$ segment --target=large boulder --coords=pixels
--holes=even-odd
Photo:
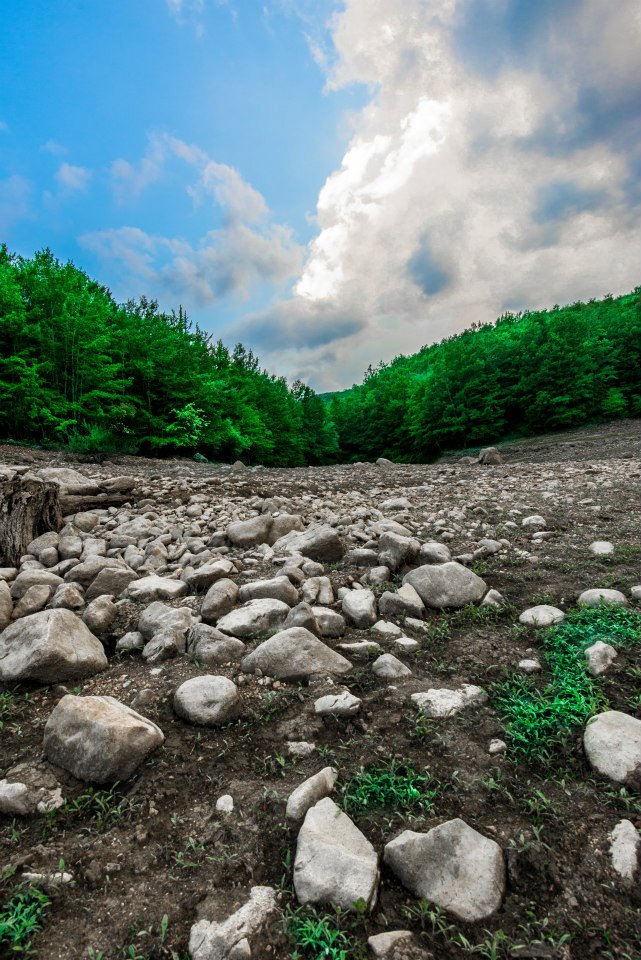
[[[346,658],[337,653],[303,627],[293,627],[278,633],[258,646],[243,659],[241,666],[244,672],[250,673],[258,669],[268,676],[291,680],[304,679],[316,673],[345,674],[350,670],[352,665]]]
[[[592,718],[588,723],[584,732],[584,748],[591,767],[612,781],[641,788],[641,720],[619,711],[606,711]]]
[[[272,520],[271,516],[263,515],[232,523],[226,528],[226,536],[230,543],[234,546],[242,548],[248,548],[268,541],[272,525]]]
[[[194,624],[193,612],[187,607],[173,608],[159,601],[157,601],[148,605],[139,618],[138,629],[147,641],[161,631],[171,631],[185,636]]]
[[[111,696],[95,696],[81,697],[67,694],[60,700],[47,721],[44,736],[44,755],[50,762],[65,769],[78,779],[91,782],[104,783],[127,780],[149,754],[164,742],[164,735],[158,726]]]
[[[329,797],[325,797],[308,810],[298,836],[293,875],[294,888],[300,904],[333,904],[345,909],[352,909],[362,901],[370,910],[376,902],[378,879],[378,857],[372,845],[350,819]]]
[[[487,584],[469,569],[454,561],[440,564],[420,566],[406,575],[403,582],[413,586],[426,606],[439,609],[460,607],[481,600],[487,590]]]
[[[241,603],[257,599],[277,599],[291,607],[296,605],[299,600],[298,590],[293,585],[287,576],[282,575],[271,579],[254,581],[243,585],[239,590],[238,598]]]
[[[481,920],[491,916],[501,905],[505,892],[505,863],[502,851],[496,842],[483,836],[457,817],[422,834],[406,830],[384,847],[384,862],[414,896],[433,902],[459,919],[467,922]]]
[[[262,635],[268,635],[273,633],[281,627],[289,612],[290,608],[284,601],[273,599],[256,599],[248,602],[244,606],[230,612],[218,620],[217,627],[221,632],[240,638],[250,638]]]
[[[238,711],[239,698],[237,686],[229,679],[223,676],[205,675],[192,678],[182,683],[174,693],[174,709],[177,715],[190,723],[207,726],[219,726],[233,719]]]
[[[299,553],[308,558],[321,562],[332,562],[339,561],[343,555],[343,548],[339,537],[335,529],[325,523],[312,526],[300,533],[294,531],[279,539],[273,544],[274,551],[278,553]]]
[[[91,676],[107,668],[107,661],[102,644],[72,611],[64,609],[41,611],[22,618],[5,629],[0,635],[0,679],[3,683],[30,680],[47,684]]]

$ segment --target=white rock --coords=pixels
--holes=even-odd
[[[366,629],[374,625],[377,619],[377,611],[375,595],[371,591],[365,589],[361,590],[351,590],[343,597],[342,604],[342,611],[348,622],[352,624],[358,629]]]
[[[604,556],[614,554],[614,545],[608,541],[594,541],[589,548],[591,553],[596,556]]]
[[[181,598],[188,592],[188,586],[184,581],[154,575],[131,581],[125,591],[125,597],[145,603],[156,601]]]
[[[481,687],[465,684],[460,689],[430,689],[425,692],[413,694],[411,698],[418,708],[429,717],[440,718],[452,716],[469,707],[482,705],[488,700],[487,694]]]
[[[35,811],[35,805],[32,799],[28,786],[20,782],[9,782],[5,779],[0,780],[0,813],[9,816],[26,816]]]
[[[560,609],[550,605],[543,604],[529,608],[522,612],[519,618],[519,623],[540,627],[546,627],[561,622],[565,617],[565,613]]]
[[[388,931],[375,935],[370,936],[367,941],[370,950],[374,957],[379,958],[384,958],[388,956],[396,945],[402,941],[412,937],[411,931],[405,930],[398,930],[396,931]]]
[[[487,591],[487,586],[484,581],[470,570],[454,561],[441,564],[420,566],[406,575],[403,582],[413,586],[426,606],[439,609],[460,607],[481,600]]]
[[[641,836],[631,821],[623,819],[613,829],[610,839],[610,853],[613,869],[623,878],[628,881],[633,881],[641,864]]]
[[[215,807],[217,812],[228,814],[233,812],[234,806],[233,796],[226,794],[221,796],[217,799]]]
[[[597,676],[605,672],[611,665],[617,657],[617,650],[609,644],[599,641],[597,641],[584,651],[588,666],[588,672],[593,676]]]
[[[362,701],[346,690],[338,694],[333,694],[324,696],[316,700],[314,704],[314,710],[317,715],[348,716],[354,716],[359,712]]]
[[[256,599],[248,602],[244,606],[230,612],[218,620],[217,627],[222,632],[241,639],[272,634],[281,627],[289,612],[290,608],[285,602],[275,599]]]
[[[523,659],[518,662],[518,666],[520,670],[528,674],[537,673],[541,671],[541,666],[540,662],[536,659]]]
[[[463,921],[475,921],[487,918],[499,909],[505,892],[505,865],[502,850],[494,841],[485,837],[458,818],[442,824],[423,834],[405,831],[385,846],[384,861],[408,890],[417,897],[431,901]]]
[[[372,672],[381,679],[396,679],[411,676],[412,672],[407,666],[391,654],[383,654],[376,659],[372,665]]]
[[[402,630],[398,625],[384,620],[378,620],[372,627],[370,632],[378,638],[385,639],[392,639],[402,636]]]
[[[621,592],[613,589],[595,588],[584,591],[580,595],[577,602],[581,605],[591,607],[597,607],[602,603],[618,605],[623,606],[627,605],[627,599]]]
[[[488,750],[491,755],[498,755],[507,752],[507,744],[501,739],[496,738],[491,740],[489,746]]]
[[[619,711],[606,711],[589,720],[584,733],[584,748],[590,765],[601,774],[618,783],[636,784],[641,777],[641,720]]]
[[[546,520],[540,515],[535,514],[524,518],[521,522],[521,526],[526,529],[539,530],[545,530],[547,525]]]
[[[334,904],[344,909],[351,910],[356,902],[363,901],[370,910],[376,901],[378,880],[378,857],[373,847],[351,820],[329,797],[321,800],[307,812],[298,836],[293,875],[296,896],[301,904]]]
[[[302,822],[308,810],[320,800],[332,793],[338,774],[336,770],[331,767],[326,767],[300,784],[288,797],[286,808],[286,818],[293,822]]]
[[[202,919],[191,927],[188,950],[191,960],[241,960],[252,955],[246,952],[253,937],[259,937],[258,945],[261,945],[262,931],[270,918],[277,910],[276,892],[273,888],[257,886],[251,889],[249,901],[223,922],[212,922]]]
[[[207,726],[217,726],[228,722],[235,717],[238,711],[239,697],[236,685],[229,679],[223,676],[204,675],[189,679],[181,684],[175,692],[173,704],[176,714],[190,723]]]
[[[43,610],[23,618],[9,626],[0,634],[0,681],[6,683],[28,680],[51,683],[91,676],[106,669],[108,663],[101,643],[75,614],[65,609]]]
[[[259,669],[263,674],[280,679],[304,679],[313,674],[345,674],[352,668],[350,661],[330,648],[304,627],[294,627],[282,631],[260,644],[243,659],[241,665],[243,671],[247,674]]]

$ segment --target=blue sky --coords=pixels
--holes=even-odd
[[[2,56],[0,60],[0,239],[24,256],[45,245],[108,285],[120,300],[146,293],[167,308],[181,304],[209,331],[252,345],[270,368],[327,390],[351,384],[369,364],[410,350],[502,312],[629,290],[639,282],[640,87],[638,53],[641,30],[637,0],[407,0],[98,0],[32,1],[2,4]]]

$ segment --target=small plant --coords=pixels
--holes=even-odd
[[[0,942],[10,954],[24,954],[29,952],[32,937],[41,929],[42,920],[51,902],[49,896],[38,888],[25,885],[21,885],[17,888],[0,913]]]
[[[292,960],[298,960],[303,957],[313,960],[356,960],[364,954],[350,937],[337,926],[335,919],[327,915],[319,915],[316,911],[300,909],[288,915],[288,929],[297,947],[292,954]]]
[[[405,809],[420,805],[428,810],[436,793],[435,789],[427,789],[428,777],[419,774],[409,766],[394,760],[388,765],[362,769],[346,785],[343,791],[343,807],[347,812],[367,811],[375,809]]]
[[[45,833],[53,826],[62,826],[70,821],[87,819],[98,831],[103,831],[126,816],[134,808],[131,799],[119,795],[117,791],[119,784],[115,783],[109,790],[99,790],[89,787],[85,792],[75,799],[66,801],[63,806],[55,810],[50,811],[45,827]]]

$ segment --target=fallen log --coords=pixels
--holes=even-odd
[[[116,493],[104,493],[106,494],[84,495],[61,494],[59,498],[63,516],[69,516],[79,512],[90,511],[94,509],[104,509],[111,506],[119,506],[132,500],[131,495],[127,495]]]
[[[59,495],[59,486],[52,482],[40,479],[30,474],[9,473],[0,477],[0,561],[11,566],[17,565],[28,544],[37,537],[46,532],[60,529],[63,515]]]

